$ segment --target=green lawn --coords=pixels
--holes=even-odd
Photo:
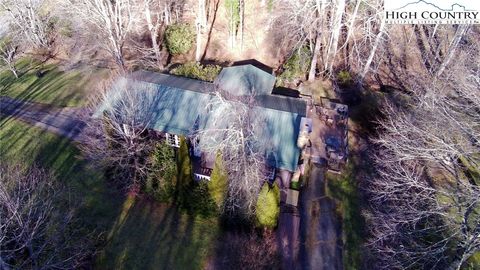
[[[360,269],[362,260],[362,248],[364,236],[364,220],[361,214],[361,203],[358,191],[357,182],[355,178],[355,167],[352,157],[341,175],[335,174],[329,172],[326,174],[327,186],[326,192],[328,196],[336,199],[339,204],[338,209],[339,214],[342,218],[342,222],[344,247],[345,252],[343,256],[344,264],[344,269]]]
[[[19,162],[27,165],[35,163],[40,165],[53,171],[58,179],[64,182],[70,191],[72,200],[72,204],[80,206],[81,221],[90,230],[100,230],[104,231],[111,227],[112,222],[118,214],[122,199],[109,190],[103,179],[103,174],[91,170],[86,166],[86,162],[80,159],[78,149],[67,139],[31,126],[19,121],[8,118],[1,118],[0,123],[0,160],[3,162]]]
[[[97,269],[201,269],[207,260],[209,252],[214,248],[219,231],[219,226],[216,218],[207,219],[187,215],[178,211],[173,207],[144,199],[123,198],[110,189],[103,179],[103,173],[93,172],[86,166],[86,162],[79,157],[79,151],[73,143],[66,139],[10,118],[1,118],[0,123],[0,160],[23,162],[27,164],[37,163],[52,169],[60,180],[65,182],[78,201],[72,202],[81,207],[81,220],[88,230],[105,231],[106,247],[100,251],[97,260]]]
[[[36,61],[26,58],[19,60],[17,66],[20,75],[17,80],[10,71],[6,70],[0,72],[0,94],[14,98],[50,104],[58,106],[80,106],[86,103],[86,96],[92,89],[95,83],[108,75],[107,70],[90,67],[85,67],[78,69],[67,71],[61,71],[56,64],[50,63],[42,64]],[[40,70],[43,76],[36,76]]]
[[[220,231],[217,217],[207,218],[191,216],[181,212],[175,207],[144,199],[119,196],[117,192],[109,187],[105,180],[102,172],[94,172],[82,158],[75,144],[64,138],[9,117],[1,117],[0,122],[0,161],[22,162],[27,165],[36,163],[52,170],[60,181],[64,181],[71,192],[73,204],[80,206],[80,218],[87,231],[103,232],[100,243],[100,250],[95,262],[97,269],[202,269],[214,248]],[[95,81],[106,76],[105,70],[75,70],[63,72],[54,64],[41,64],[24,59],[17,65],[22,74],[18,80],[8,71],[0,72],[0,95],[6,95],[15,98],[60,106],[80,106],[86,104],[86,95]],[[36,74],[39,70],[46,71],[40,78]]]
[[[206,218],[191,216],[180,212],[174,207],[143,199],[135,201],[131,197],[124,205],[122,213],[108,235],[108,243],[105,250],[101,252],[97,259],[97,266],[101,269],[203,269],[207,259],[215,247],[215,242],[219,234],[219,225],[216,218]]]

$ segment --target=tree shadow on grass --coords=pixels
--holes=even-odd
[[[54,64],[48,64],[42,65],[34,63],[30,65],[22,65],[22,69],[21,74],[17,80],[9,71],[0,72],[0,86],[1,95],[5,95],[17,99],[47,103],[58,106],[76,106],[82,103],[85,94],[82,85],[88,83],[89,75],[84,72],[76,70],[68,72],[62,71]]]
[[[123,223],[117,229],[99,258],[98,263],[103,268],[114,269],[198,269],[202,268],[210,251],[210,247],[218,235],[218,223],[216,218],[205,218],[184,214],[174,206],[160,203],[146,199],[138,198],[131,207]]]
[[[144,199],[138,199],[131,201],[127,198],[117,196],[108,187],[101,172],[93,172],[87,167],[87,163],[79,157],[80,153],[73,143],[67,139],[43,130],[12,119],[5,119],[0,123],[3,127],[0,131],[1,147],[0,152],[2,160],[13,159],[18,159],[28,164],[38,163],[52,170],[58,177],[59,181],[65,181],[72,195],[72,203],[79,207],[79,218],[86,231],[93,232],[111,231],[110,237],[105,233],[106,246],[99,256],[97,262],[99,268],[108,269],[198,269],[203,267],[219,231],[218,221],[216,217],[205,218],[200,215],[190,215],[178,210],[177,207]]]
[[[30,126],[22,122],[11,119],[2,119],[0,123],[0,157],[2,161],[19,162],[26,165],[37,164],[53,172],[56,178],[66,186],[68,192],[64,195],[73,207],[78,210],[77,220],[85,230],[94,234],[100,233],[111,227],[110,223],[114,221],[120,208],[121,199],[108,189],[101,173],[94,172],[88,168],[86,162],[79,157],[79,152],[73,143],[66,138],[58,136],[40,128]],[[56,205],[61,210],[65,205]]]

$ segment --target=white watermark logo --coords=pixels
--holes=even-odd
[[[384,18],[387,24],[480,24],[480,0],[384,0]]]

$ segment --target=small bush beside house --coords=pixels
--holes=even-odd
[[[190,50],[194,42],[194,33],[189,24],[174,24],[169,26],[168,26],[165,32],[165,41],[167,48],[168,52],[173,55],[184,54]]]
[[[216,212],[217,207],[214,201],[210,195],[209,190],[208,182],[204,181],[194,182],[189,193],[186,198],[186,203],[183,205],[183,209],[187,211],[189,214],[198,215],[205,217],[208,217],[216,215],[217,211]]]
[[[275,228],[277,224],[280,211],[280,190],[276,184],[274,184],[271,186],[267,183],[265,183],[260,191],[259,196],[257,202],[256,212],[257,226],[271,229]]]
[[[150,168],[151,172],[146,179],[145,192],[149,194],[159,201],[166,202],[174,196],[175,191],[177,167],[175,160],[175,153],[173,148],[164,142],[157,143],[153,152],[150,158]]]
[[[178,169],[176,189],[177,197],[177,201],[181,206],[185,204],[188,194],[193,183],[192,168],[189,152],[188,146],[185,138],[181,136],[180,141],[180,146],[178,150],[177,159],[177,163]]]
[[[206,81],[213,82],[220,72],[221,71],[221,67],[217,65],[206,65],[204,66],[197,62],[187,62],[189,63],[182,64],[175,68],[170,71],[171,74]]]

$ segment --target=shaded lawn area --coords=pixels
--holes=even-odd
[[[361,269],[362,267],[363,248],[362,248],[364,236],[365,223],[361,213],[361,201],[355,176],[355,170],[354,157],[351,157],[346,167],[341,175],[335,174],[328,171],[326,175],[327,185],[326,194],[330,197],[336,199],[339,204],[337,210],[342,220],[344,249],[343,263],[345,269]]]
[[[35,163],[51,170],[59,180],[64,182],[70,191],[71,204],[80,206],[80,218],[83,225],[90,231],[96,230],[101,231],[107,230],[111,225],[112,220],[117,216],[122,199],[109,189],[105,183],[101,172],[94,172],[86,167],[86,162],[80,159],[78,149],[67,139],[48,132],[36,127],[29,126],[28,124],[9,118],[2,117],[0,120],[0,160],[3,162],[16,162],[27,165]]]
[[[50,104],[58,106],[80,106],[85,104],[87,100],[86,97],[88,93],[92,88],[94,84],[108,75],[107,70],[88,66],[81,68],[68,71],[61,71],[55,63],[48,63],[42,64],[37,61],[27,58],[23,58],[18,62],[17,67],[20,75],[17,80],[9,70],[0,71],[0,95],[8,96],[13,98]],[[39,71],[42,75],[38,76]]]
[[[0,118],[0,158],[2,162],[9,161],[24,162],[28,164],[37,163],[54,171],[59,180],[64,181],[74,195],[74,204],[80,205],[80,218],[82,223],[88,231],[94,230],[107,232],[103,238],[106,242],[106,247],[100,251],[96,263],[98,269],[201,269],[206,262],[211,251],[214,247],[219,231],[219,226],[216,218],[205,218],[190,216],[179,212],[175,207],[143,199],[124,198],[108,187],[101,172],[93,172],[86,166],[86,162],[79,158],[79,151],[71,141],[38,128],[10,118]]]
[[[206,218],[184,214],[174,207],[145,199],[137,199],[129,198],[124,205],[121,215],[108,235],[108,244],[98,257],[96,266],[100,269],[204,269],[209,256],[214,248],[220,230],[216,217]]]

